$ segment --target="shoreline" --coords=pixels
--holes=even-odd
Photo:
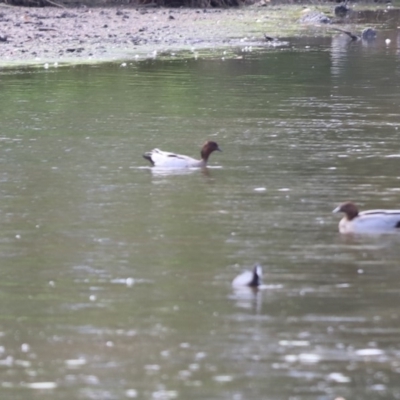
[[[186,56],[195,57],[198,51],[203,56],[219,50],[249,46],[258,47],[271,45],[264,40],[264,33],[280,38],[311,35],[316,36],[332,35],[333,31],[328,28],[332,25],[323,24],[311,26],[297,22],[307,7],[303,5],[262,6],[256,5],[234,9],[184,9],[103,7],[99,8],[31,8],[0,5],[0,68],[8,67],[77,65],[84,64],[151,59],[166,54],[186,52]],[[308,8],[333,14],[333,5],[321,5]]]

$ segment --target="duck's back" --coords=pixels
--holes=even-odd
[[[254,277],[253,272],[249,271],[244,271],[244,272],[237,276],[232,282],[232,286],[234,287],[238,287],[249,286],[251,283]]]
[[[359,213],[359,216],[350,221],[345,218],[340,222],[339,228],[341,232],[345,233],[349,232],[360,233],[364,233],[396,232],[400,232],[400,210],[369,210]]]

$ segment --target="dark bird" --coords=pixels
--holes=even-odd
[[[276,38],[269,36],[268,35],[264,33],[264,38],[265,38],[267,42],[271,42],[276,40]]]

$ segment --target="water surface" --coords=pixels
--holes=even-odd
[[[290,46],[257,53],[238,50],[235,59],[175,60],[129,63],[125,69],[116,64],[44,70],[10,70],[1,72],[0,201],[0,250],[2,279],[0,285],[0,358],[2,399],[224,399],[333,399],[337,397],[368,400],[400,398],[400,372],[399,321],[400,235],[345,237],[338,234],[338,216],[330,213],[342,201],[352,199],[362,208],[399,208],[399,146],[400,67],[395,38],[388,47],[381,36],[375,44],[351,43],[338,34],[333,40],[309,38],[291,42]],[[211,155],[210,169],[161,174],[150,168],[140,154],[154,147],[196,156],[205,139],[216,140],[224,152]],[[231,279],[257,261],[264,266],[266,288],[258,292],[231,290]]]

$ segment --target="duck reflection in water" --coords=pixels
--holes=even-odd
[[[199,173],[207,177],[213,176],[211,174],[211,170],[215,169],[219,169],[222,167],[215,167],[193,168],[178,169],[170,168],[166,168],[148,167],[140,168],[150,170],[152,175],[155,177],[178,176],[189,175],[195,173]]]

